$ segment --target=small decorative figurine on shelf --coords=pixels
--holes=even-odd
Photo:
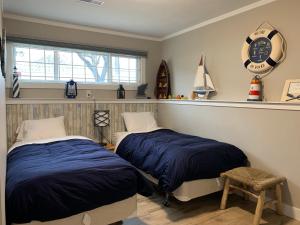
[[[12,97],[15,98],[20,98],[20,90],[18,78],[20,74],[21,73],[17,72],[17,69],[15,65],[13,75],[13,84],[12,93],[13,91]]]
[[[66,82],[65,91],[65,95],[67,98],[74,99],[76,98],[78,93],[77,90],[77,82],[76,82],[72,80],[68,81],[70,82]]]
[[[165,60],[163,60],[160,65],[157,75],[156,82],[155,95],[157,99],[167,99],[170,94],[171,96],[170,78],[170,73],[167,64]]]
[[[212,93],[216,93],[216,91],[211,78],[206,68],[205,61],[205,57],[206,56],[202,55],[200,60],[195,78],[194,83],[194,90],[192,95],[192,99],[195,100],[197,100],[208,99]]]
[[[117,99],[125,99],[125,90],[122,84],[120,84],[118,89],[117,90]]]
[[[142,84],[137,87],[137,91],[136,98],[139,99],[146,99],[147,97],[145,92],[148,86],[147,82],[146,84]]]
[[[257,74],[251,81],[250,89],[249,94],[247,101],[262,101],[263,99],[263,92],[262,94],[263,89],[263,85],[261,80],[259,76]]]

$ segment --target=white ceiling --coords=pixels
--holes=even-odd
[[[98,6],[80,2],[79,0],[4,0],[4,9],[5,13],[10,13],[30,17],[87,26],[146,36],[157,38],[161,38],[170,35],[188,27],[192,26],[240,8],[261,0],[104,0],[104,5]]]

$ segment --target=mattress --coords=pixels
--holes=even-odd
[[[28,223],[34,220],[41,221],[48,221],[60,219],[98,208],[107,205],[124,200],[133,196],[138,193],[148,196],[152,191],[151,185],[145,179],[131,164],[103,148],[94,142],[85,138],[73,138],[62,140],[55,140],[38,143],[24,143],[13,148],[8,154],[7,163],[6,202],[6,211],[8,223]]]
[[[166,192],[173,192],[185,182],[201,179],[205,179],[218,178],[222,172],[238,167],[247,165],[247,156],[239,149],[236,146],[214,140],[180,133],[167,129],[160,129],[155,131],[140,133],[131,133],[124,137],[119,143],[116,152],[123,158],[131,163],[137,168],[157,179],[160,187]]]

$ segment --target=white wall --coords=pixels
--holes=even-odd
[[[230,143],[235,145],[244,151],[248,157],[252,166],[268,171],[277,175],[287,176],[288,182],[284,188],[284,202],[290,205],[300,209],[300,181],[299,170],[300,148],[300,136],[299,132],[300,122],[299,118],[300,111],[275,110],[261,109],[251,109],[222,107],[200,106],[195,106],[168,104],[159,104],[158,111],[158,118],[160,126],[171,128],[181,132],[200,136]]]

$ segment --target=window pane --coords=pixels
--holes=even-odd
[[[96,82],[96,78],[92,72],[91,70],[87,69],[86,70],[86,76],[87,80],[91,81]]]
[[[137,82],[136,77],[137,79],[137,71],[135,70],[130,70],[130,83],[136,83]]]
[[[85,64],[83,60],[82,60],[84,57],[83,53],[74,53],[73,56],[73,65],[79,65],[84,66],[84,64]]]
[[[128,58],[119,57],[121,58],[119,58],[120,62],[120,68],[125,69],[129,69],[129,62]]]
[[[100,67],[106,67],[104,66],[108,67],[108,65],[109,61],[108,63],[109,57],[106,55],[102,55],[97,66]]]
[[[38,77],[43,79],[41,80],[45,80],[45,65],[40,63],[31,63],[31,76],[32,78],[34,77]]]
[[[72,79],[72,66],[66,65],[60,65],[59,68],[60,75],[60,79],[65,80],[67,79],[68,80]]]
[[[20,62],[16,62],[17,71],[21,73],[21,75],[20,79],[23,79],[23,77],[28,76],[30,77],[30,68],[29,63]]]
[[[72,64],[72,53],[70,52],[59,52],[59,56],[60,64]]]
[[[16,64],[18,70],[21,74],[20,79],[56,81],[68,81],[72,79],[79,82],[88,83],[116,83],[120,82],[127,83],[136,83],[140,81],[141,68],[140,67],[140,57],[120,55],[99,52],[70,49],[66,49],[58,47],[30,45],[26,44],[26,45],[17,44],[14,48],[14,61]]]
[[[46,67],[46,80],[54,80],[54,76],[55,78],[54,73],[54,65],[52,64],[47,64]]]
[[[35,62],[44,63],[44,50],[38,49],[30,49],[30,56],[31,62]]]
[[[129,70],[125,70],[121,69],[120,72],[120,82],[129,82]]]
[[[113,82],[119,82],[120,72],[120,70],[118,69],[113,69],[112,72],[112,78]]]
[[[136,70],[137,68],[137,59],[135,58],[131,58],[129,61],[129,68],[132,70]]]
[[[29,60],[29,48],[25,48],[17,47],[15,49],[15,55],[16,53],[15,58],[16,56],[15,60],[18,61],[24,61],[28,62]]]
[[[54,61],[54,51],[48,50],[46,50],[45,53],[45,62],[48,63],[52,63],[53,65]]]
[[[98,72],[98,82],[107,82],[108,76],[108,69],[106,68],[99,67],[97,68]]]

